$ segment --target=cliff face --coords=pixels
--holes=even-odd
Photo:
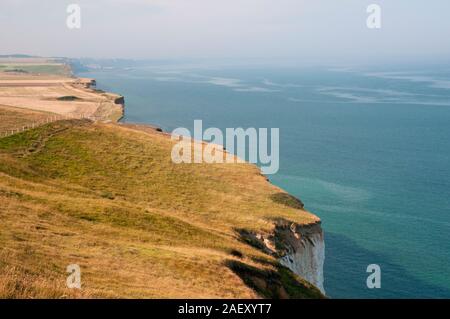
[[[320,221],[311,224],[301,225],[285,220],[276,220],[275,227],[273,232],[269,234],[258,234],[245,232],[241,234],[246,240],[256,246],[258,246],[267,253],[276,257],[280,263],[302,278],[314,285],[325,295],[325,291],[323,285],[324,280],[323,271],[325,252],[325,248],[323,232]]]
[[[325,254],[325,247],[322,228],[319,223],[303,226],[294,224],[288,225],[278,226],[278,235],[281,239],[283,248],[285,249],[285,253],[279,260],[280,263],[288,268],[292,271],[317,287],[325,294],[323,284],[324,278],[323,273],[323,269]]]

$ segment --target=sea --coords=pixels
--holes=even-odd
[[[364,67],[247,65],[156,62],[128,65],[110,61],[79,71],[76,75],[95,78],[99,89],[119,93],[125,96],[126,106],[124,121],[154,124],[169,132],[178,127],[193,128],[194,120],[203,120],[203,127],[232,128],[280,128],[280,165],[278,173],[268,176],[270,181],[302,200],[306,208],[321,218],[324,231],[326,248],[324,272],[326,293],[331,298],[450,298],[450,66],[434,65],[370,66]],[[374,264],[380,266],[380,288],[368,288],[368,266]]]

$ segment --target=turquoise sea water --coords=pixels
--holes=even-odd
[[[396,70],[385,68],[355,70],[318,68],[205,68],[154,65],[150,67],[116,68],[82,73],[81,75],[96,78],[99,88],[124,94],[126,101],[126,121],[156,124],[169,131],[177,127],[192,128],[194,119],[203,119],[203,127],[276,127],[280,128],[280,169],[278,174],[270,176],[271,181],[304,201],[306,208],[321,217],[325,234],[326,251],[325,270],[325,288],[329,296],[334,298],[433,297],[450,297],[450,68],[415,67]],[[366,269],[369,264],[380,264],[382,273],[380,289],[369,290],[366,286]]]

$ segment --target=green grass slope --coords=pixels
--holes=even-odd
[[[152,130],[140,131],[116,124],[96,124],[82,120],[56,122],[23,133],[0,139],[0,298],[94,298],[98,297],[153,298],[316,298],[323,297],[317,289],[278,264],[275,259],[242,240],[236,230],[272,231],[274,218],[284,218],[300,224],[315,222],[317,217],[299,208],[296,202],[290,203],[284,192],[266,181],[255,166],[247,164],[172,164],[170,153],[173,143],[166,135]],[[70,290],[65,287],[68,264],[79,264],[82,272],[82,290]]]

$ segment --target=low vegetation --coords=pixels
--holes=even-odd
[[[48,75],[55,75],[66,76],[70,75],[70,70],[68,66],[64,64],[60,63],[52,63],[48,62],[40,63],[2,63],[0,60],[0,72],[19,73],[26,73]]]
[[[60,96],[62,97],[58,97],[57,100],[60,101],[74,101],[79,100],[81,99],[75,96]]]
[[[54,114],[45,112],[40,112],[22,108],[18,108],[5,106],[0,105],[0,137],[3,132],[7,132],[9,130],[16,129],[21,127],[45,120]]]

